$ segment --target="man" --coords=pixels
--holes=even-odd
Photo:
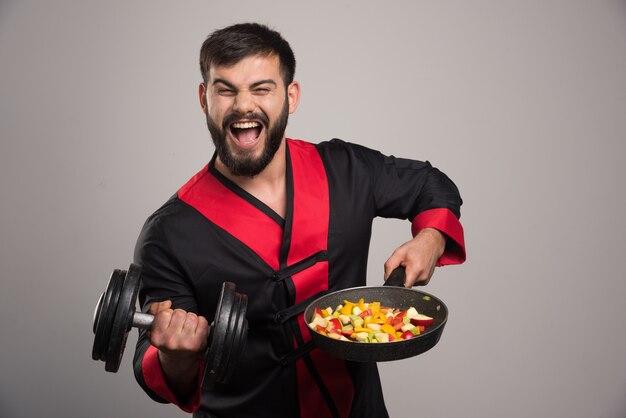
[[[428,163],[388,157],[367,148],[337,140],[316,144],[284,138],[288,116],[297,109],[301,86],[294,80],[295,58],[287,42],[276,32],[257,24],[239,24],[214,32],[202,45],[200,60],[203,81],[199,87],[199,100],[217,151],[211,161],[147,221],[137,243],[135,261],[143,266],[140,304],[156,316],[150,333],[141,331],[135,356],[135,374],[140,385],[156,401],[173,403],[199,417],[387,417],[376,364],[347,362],[332,357],[318,349],[302,350],[310,338],[302,320],[302,309],[321,292],[364,285],[372,221],[377,216],[411,219],[414,238],[398,247],[385,264],[385,276],[400,265],[406,266],[406,287],[428,283],[436,265],[464,262],[463,230],[459,222],[461,200],[454,183]],[[224,280],[236,282],[237,291],[248,295],[249,332],[246,346],[230,382],[203,393],[200,388],[201,354],[207,343],[208,318],[215,312],[219,290]],[[275,320],[288,311],[287,320]]]

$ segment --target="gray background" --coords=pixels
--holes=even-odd
[[[129,266],[136,237],[145,218],[206,162],[213,150],[197,100],[198,50],[208,32],[231,23],[253,19],[280,29],[296,52],[303,99],[288,128],[288,136],[317,141],[338,137],[402,156],[429,160],[455,180],[464,198],[463,216],[469,255],[466,265],[441,268],[426,290],[444,299],[451,317],[438,347],[416,358],[380,365],[388,408],[393,417],[626,417],[626,310],[624,193],[626,137],[626,4],[622,1],[321,1],[317,2],[101,1],[1,1],[0,6],[0,283],[0,417],[183,417],[175,407],[152,402],[135,383],[131,371],[132,350],[127,350],[119,374],[106,373],[102,364],[91,361],[93,307],[113,268]],[[383,261],[410,235],[408,222],[380,220],[375,225],[368,282],[381,283]]]

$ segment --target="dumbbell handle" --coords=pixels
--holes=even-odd
[[[141,328],[139,329],[149,330],[153,323],[154,319],[154,315],[140,312],[134,312],[132,322],[132,327]]]
[[[136,310],[133,314],[132,323],[132,327],[146,330],[150,330],[154,321],[154,315],[145,313]],[[212,322],[209,326],[209,331],[213,324]]]

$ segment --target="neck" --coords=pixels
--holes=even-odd
[[[215,168],[227,178],[271,208],[284,219],[286,204],[286,141],[283,139],[279,148],[273,158],[263,171],[254,177],[240,176],[233,175],[223,164],[218,157],[215,162]]]

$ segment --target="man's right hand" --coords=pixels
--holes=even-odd
[[[165,354],[181,358],[194,358],[206,348],[208,333],[208,321],[203,317],[199,316],[194,313],[178,309],[173,310],[171,301],[167,300],[159,303],[152,304],[149,311],[155,317],[150,331],[150,343]]]
[[[191,396],[197,387],[200,358],[207,346],[208,332],[209,327],[207,319],[192,312],[187,312],[181,309],[172,309],[172,302],[168,300],[158,303],[153,303],[148,312],[155,316],[150,331],[150,343],[158,349],[159,360],[170,387],[180,400]]]

